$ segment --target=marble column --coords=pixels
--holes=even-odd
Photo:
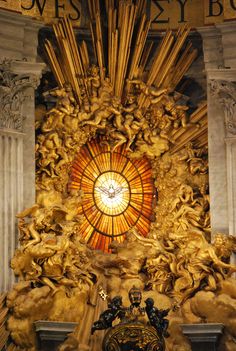
[[[217,72],[221,72],[225,73],[224,64],[222,36],[219,28],[213,27],[199,28],[198,30],[202,37],[205,68],[207,79],[207,93],[208,115],[208,137],[209,159],[209,173],[210,195],[211,219],[212,232],[214,233],[219,232],[228,233],[228,208],[227,185],[227,166],[226,159],[225,136],[225,125],[224,114],[221,106],[219,105],[218,98],[212,91],[211,86],[211,81]]]
[[[229,234],[234,235],[235,235],[236,231],[236,178],[236,135],[233,137],[227,137],[226,139],[227,157],[227,166],[228,172],[227,176],[228,192],[229,196],[228,194],[229,222]]]
[[[229,22],[206,28],[200,28],[198,30],[202,37],[206,75],[207,75],[208,91],[207,97],[208,103],[208,130],[209,152],[209,173],[210,193],[211,219],[212,233],[221,232],[234,235],[236,234],[236,170],[235,166],[236,154],[236,148],[235,144],[236,134],[235,106],[236,102],[235,86],[234,81],[236,81],[236,39],[235,34],[236,26],[235,22]]]
[[[227,183],[227,168],[225,142],[225,124],[223,110],[219,103],[217,95],[213,93],[212,86],[212,80],[216,72],[208,70],[207,77],[208,85],[207,89],[208,95],[208,136],[209,158],[209,173],[211,218],[212,234],[219,232],[228,234],[228,206]]]
[[[10,267],[10,261],[18,244],[18,236],[16,214],[25,208],[31,206],[35,200],[35,177],[34,152],[35,148],[34,131],[34,126],[35,122],[34,117],[34,92],[39,83],[44,64],[36,62],[37,58],[37,32],[41,25],[34,21],[21,15],[1,10],[0,15],[1,38],[0,45],[0,159],[1,164],[0,173],[1,196],[0,201],[0,264],[1,268],[0,283],[0,291],[8,291],[14,282],[14,277]]]
[[[0,264],[1,268],[1,291],[7,290],[7,289],[14,279],[8,268],[10,258],[13,256],[14,250],[17,245],[17,233],[15,215],[18,212],[23,208],[23,142],[24,134],[13,130],[5,129],[0,129],[0,162],[1,166],[0,177],[1,199],[0,204],[0,224],[1,246]]]
[[[227,179],[228,216],[228,232],[232,235],[236,235],[236,160],[236,82],[236,36],[235,38],[236,24],[234,21],[229,21],[217,26],[218,30],[221,32],[224,64],[225,70],[217,73],[218,86],[217,91],[218,101],[220,102],[223,112],[225,124],[225,139],[226,157]],[[211,78],[214,79],[215,72],[211,72]],[[236,261],[236,257],[234,257],[234,262]]]
[[[224,116],[224,126],[225,136],[224,141],[226,174],[227,194],[227,209],[228,233],[232,235],[236,235],[236,166],[235,168],[236,160],[236,69],[229,69],[231,70],[211,71],[209,73],[210,77],[209,81],[212,96],[215,96],[217,106]]]

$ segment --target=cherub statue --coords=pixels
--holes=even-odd
[[[229,263],[230,259],[230,257],[233,252],[236,253],[236,237],[234,236],[221,233],[216,233],[214,236],[214,240],[213,244],[217,257],[219,257],[223,262],[228,263]]]
[[[90,69],[89,74],[87,80],[90,92],[91,91],[91,96],[97,96],[98,90],[100,88],[101,84],[101,80],[99,72],[99,68],[97,66],[93,65],[92,65]]]
[[[51,96],[55,96],[58,100],[57,105],[57,109],[66,114],[71,114],[73,109],[71,105],[75,103],[75,99],[74,97],[72,88],[70,84],[69,83],[65,83],[63,87],[64,88],[60,88],[52,89],[52,90],[48,92]]]
[[[112,323],[117,317],[121,319],[123,317],[122,298],[119,296],[115,296],[108,305],[108,309],[101,313],[98,321],[95,321],[91,329],[91,334],[95,334],[93,333],[97,330],[109,329],[108,328],[112,327]]]
[[[138,79],[133,79],[135,80],[129,80],[130,85],[131,84],[135,84],[146,96],[152,97],[151,102],[152,104],[156,104],[157,103],[162,99],[163,95],[167,93],[168,90],[165,88],[157,88],[153,86],[148,85],[144,82],[143,81]]]
[[[101,103],[101,105],[104,104],[108,105],[112,99],[113,86],[112,85],[109,77],[105,77],[105,79],[103,80],[101,85],[99,89],[98,90],[98,95],[100,99]]]
[[[183,204],[187,204],[191,205],[193,202],[193,195],[194,195],[192,187],[190,185],[182,183],[178,191],[176,199],[174,200],[172,204],[171,211],[178,210]]]
[[[125,135],[119,131],[115,129],[112,129],[108,131],[108,135],[114,140],[112,150],[113,153],[118,147],[127,142],[127,139]]]
[[[169,337],[169,334],[167,330],[169,325],[169,321],[163,317],[167,316],[170,310],[171,309],[161,310],[160,310],[154,306],[154,300],[151,298],[147,298],[145,301],[146,305],[145,309],[151,325],[156,329],[157,333],[160,337]]]
[[[116,115],[120,115],[121,113],[120,109],[121,105],[120,101],[119,100],[114,98],[109,106],[107,106],[104,102],[101,106],[101,108],[97,109],[94,113],[94,118],[91,120],[86,120],[81,123],[82,126],[87,125],[95,126],[96,127],[101,128],[105,128],[106,126],[106,122],[113,114]]]

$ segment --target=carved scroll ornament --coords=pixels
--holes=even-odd
[[[218,96],[220,104],[222,105],[224,109],[226,130],[227,134],[232,135],[236,135],[236,83],[222,80],[211,80],[210,84],[210,88],[213,94]]]
[[[38,84],[38,79],[36,75],[30,74],[16,74],[12,71],[11,66],[11,60],[5,60],[0,63],[0,107],[1,111],[0,118],[0,128],[5,128],[14,129],[21,132],[23,131],[23,121],[26,116],[23,116],[22,107],[23,103],[27,97],[25,91],[29,87],[37,88]]]

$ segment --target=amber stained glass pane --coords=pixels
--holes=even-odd
[[[153,212],[153,205],[155,198],[156,191],[153,183],[151,167],[148,160],[144,158],[137,160],[130,159],[126,153],[126,144],[112,152],[107,140],[98,137],[82,147],[75,158],[72,166],[69,187],[82,190],[84,194],[82,204],[78,206],[78,213],[84,215],[84,220],[80,229],[82,238],[93,248],[109,252],[109,245],[114,239],[122,243],[128,230],[134,226],[144,237],[148,233]]]

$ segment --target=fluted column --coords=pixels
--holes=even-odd
[[[6,291],[10,289],[14,281],[14,277],[10,267],[10,261],[19,242],[16,217],[17,213],[33,204],[35,199],[35,166],[34,162],[35,156],[35,126],[35,90],[39,83],[42,71],[45,66],[43,63],[37,63],[37,33],[40,25],[34,21],[21,15],[4,11],[0,11],[0,24],[1,30],[0,53],[0,142],[0,190],[0,265],[1,269],[0,280],[0,291]]]
[[[211,216],[211,225],[213,234],[219,232],[228,234],[228,206],[227,183],[227,166],[226,159],[225,136],[226,138],[225,129],[225,125],[224,114],[217,95],[213,93],[212,86],[212,80],[216,73],[208,71],[207,78],[208,76],[208,86],[207,90],[208,94],[208,136],[209,158],[209,181]]]
[[[0,222],[1,244],[0,267],[4,268],[6,269],[1,269],[1,291],[5,291],[13,283],[14,279],[12,272],[7,269],[9,266],[9,262],[14,253],[14,251],[17,245],[17,235],[15,215],[17,213],[23,208],[23,139],[24,135],[21,133],[12,131],[5,129],[7,130],[0,130],[0,165],[1,163],[0,180],[1,184],[0,186],[2,194],[0,204]]]
[[[217,95],[213,93],[211,83],[219,72],[223,72],[225,75],[224,62],[222,40],[220,29],[213,26],[212,27],[200,28],[198,30],[202,37],[203,43],[203,49],[205,68],[207,79],[207,93],[208,115],[208,137],[209,159],[209,172],[210,196],[211,218],[211,225],[213,233],[219,232],[228,233],[228,207],[227,184],[227,166],[226,162],[225,133],[225,118],[222,108],[219,103]]]
[[[0,65],[0,152],[0,162],[1,166],[0,171],[1,195],[0,204],[0,237],[1,235],[0,258],[1,274],[0,287],[1,291],[6,291],[11,287],[14,281],[14,277],[10,267],[10,261],[18,244],[18,236],[16,214],[26,207],[31,206],[34,202],[35,191],[34,138],[34,91],[38,84],[39,80],[39,74],[32,73],[32,71],[36,72],[35,64],[25,62],[4,60]]]
[[[227,179],[228,187],[228,192],[229,196],[228,196],[229,218],[229,234],[234,235],[235,235],[236,231],[236,134],[234,137],[230,137],[226,138],[227,156],[227,163],[228,175]]]
[[[209,171],[210,193],[211,217],[212,233],[221,232],[228,234],[236,235],[236,130],[236,46],[236,39],[235,34],[236,26],[235,22],[228,22],[219,25],[199,29],[203,42],[204,59],[208,85],[208,92],[207,96],[208,104],[208,130],[209,152]]]
[[[225,139],[226,157],[227,179],[228,216],[228,232],[232,235],[236,235],[236,36],[235,38],[236,25],[235,21],[229,21],[216,26],[221,34],[222,39],[223,57],[225,70],[217,74],[218,81],[217,98],[221,105],[223,111],[225,124]],[[234,261],[236,262],[236,257],[234,257]]]
[[[236,74],[236,69],[231,69],[224,72],[211,72],[210,87],[212,94],[215,98],[217,106],[221,110],[224,117],[224,129],[225,135],[224,139],[225,157],[226,185],[227,183],[227,204],[228,212],[227,210],[228,230],[229,234],[234,235],[236,234],[236,161],[236,84],[235,80]]]

